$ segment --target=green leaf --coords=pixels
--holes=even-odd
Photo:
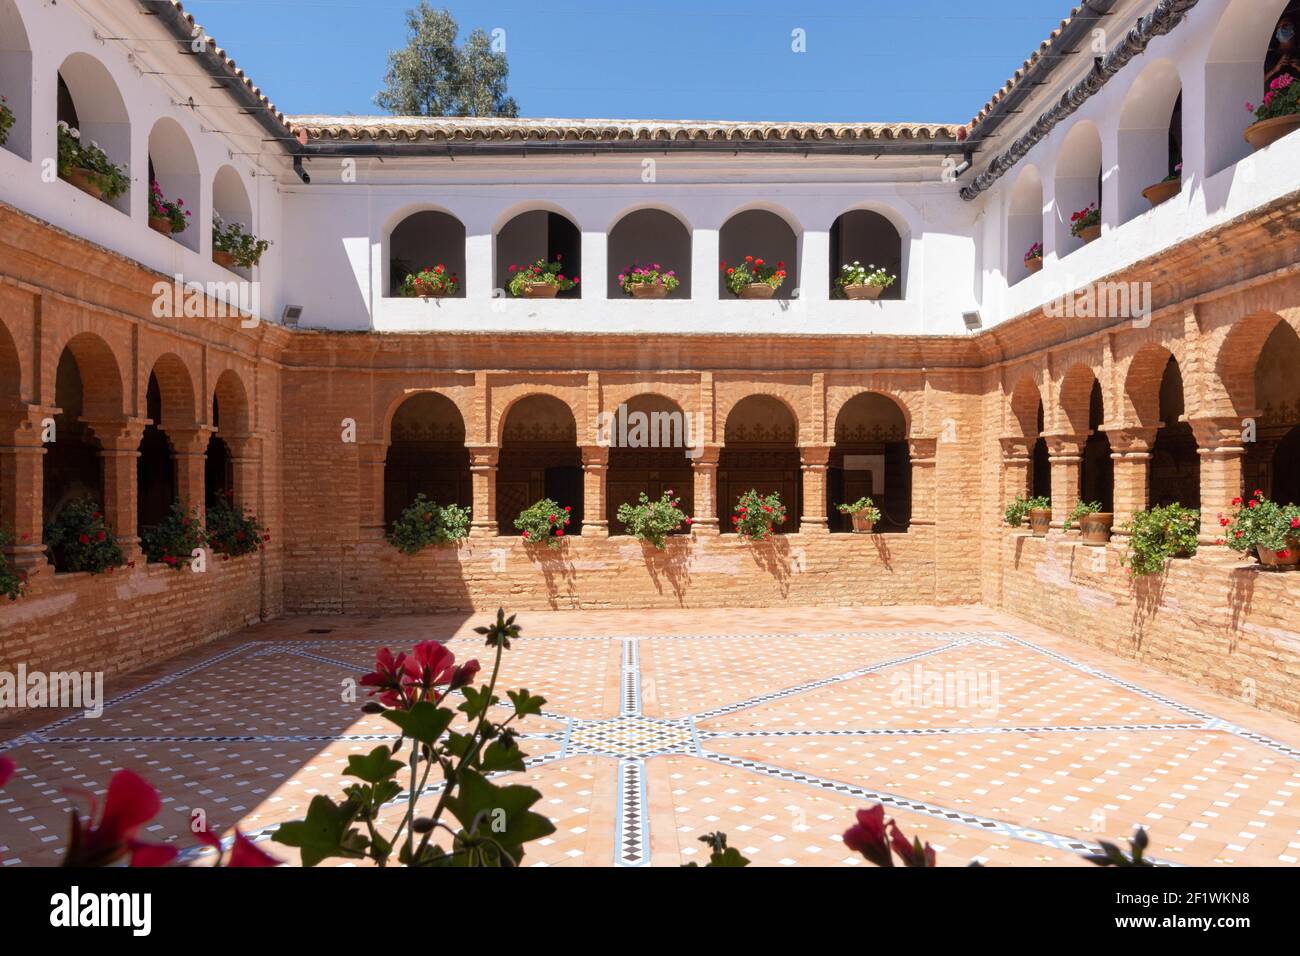
[[[374,748],[367,756],[349,755],[347,769],[343,772],[347,775],[353,776],[372,784],[377,784],[393,777],[405,765],[400,761],[391,759],[389,749],[382,745]]]
[[[490,695],[487,687],[479,688],[468,686],[462,689],[465,699],[457,708],[472,720],[478,719],[492,706],[500,701],[495,695]]]
[[[478,768],[485,773],[490,773],[498,771],[521,771],[525,769],[524,762],[524,755],[513,739],[508,741],[503,739],[492,742],[484,751]]]
[[[405,735],[421,743],[433,745],[445,731],[454,718],[454,714],[450,709],[437,707],[428,701],[421,701],[408,710],[389,710],[384,713],[385,718],[399,727]]]
[[[541,799],[541,794],[534,788],[520,785],[498,786],[475,771],[464,769],[457,793],[447,801],[447,808],[461,824],[463,833],[472,838],[479,835],[494,840],[518,862],[523,856],[523,844],[554,833],[556,829],[547,818],[530,810],[531,806]],[[469,833],[478,820],[479,833]]]
[[[324,795],[317,795],[310,803],[306,819],[281,824],[272,837],[273,841],[300,849],[304,866],[311,867],[330,857],[360,858],[364,856],[368,838],[350,828],[358,807],[350,800],[338,805]]]
[[[515,691],[507,691],[508,696],[514,705],[516,714],[521,718],[531,714],[539,715],[547,700],[543,697],[531,695],[525,687]]]

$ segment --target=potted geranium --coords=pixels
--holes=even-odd
[[[28,584],[27,572],[10,568],[4,549],[11,545],[13,538],[6,532],[0,529],[0,595],[6,596],[10,601],[15,601],[24,595]]]
[[[662,270],[660,264],[656,263],[648,267],[643,267],[635,263],[617,276],[624,293],[635,298],[650,299],[662,299],[680,286],[674,270]]]
[[[1291,74],[1281,74],[1271,81],[1262,101],[1257,107],[1247,103],[1246,108],[1257,119],[1244,132],[1245,138],[1254,149],[1262,149],[1300,127],[1300,85]]]
[[[846,298],[852,300],[871,300],[878,299],[884,290],[893,284],[898,276],[889,274],[884,268],[878,268],[873,265],[864,266],[856,259],[852,264],[843,264],[835,283],[837,290]]]
[[[508,271],[512,274],[507,287],[511,294],[516,297],[533,298],[555,298],[557,294],[574,288],[580,281],[578,277],[567,278],[563,273],[562,257],[557,256],[556,260],[549,262],[541,258],[528,266],[510,265]]]
[[[735,508],[732,523],[736,532],[752,540],[764,540],[772,537],[775,527],[784,524],[787,519],[786,509],[776,492],[766,496],[760,495],[752,489],[741,496]]]
[[[167,200],[158,181],[150,181],[149,224],[151,229],[165,236],[175,235],[185,230],[190,212],[184,209],[183,199]]]
[[[213,502],[206,510],[206,535],[213,553],[221,555],[223,561],[253,553],[261,549],[264,544],[270,541],[270,536],[255,516],[234,506],[231,493]]]
[[[1083,544],[1091,546],[1103,546],[1109,541],[1113,522],[1113,513],[1103,512],[1100,502],[1087,502],[1079,501],[1067,515],[1063,527],[1065,531],[1070,531],[1077,521],[1081,531]]]
[[[1134,576],[1143,576],[1162,572],[1169,558],[1190,558],[1198,549],[1200,514],[1198,510],[1186,508],[1177,503],[1137,512],[1123,527],[1129,538],[1128,550],[1121,558],[1121,563]]]
[[[443,264],[439,264],[431,269],[427,268],[407,275],[399,288],[399,294],[404,297],[438,298],[454,296],[459,288],[458,277],[450,272]]]
[[[616,519],[624,525],[629,534],[661,551],[665,546],[665,536],[691,524],[692,519],[680,510],[680,500],[670,488],[662,494],[660,499],[652,502],[645,492],[641,492],[637,504],[624,503],[619,506]]]
[[[571,506],[562,506],[546,497],[521,512],[514,522],[515,527],[520,530],[526,543],[536,545],[544,542],[549,548],[558,548],[562,543],[566,533],[565,528],[571,523]]]
[[[1181,191],[1181,178],[1182,164],[1180,161],[1168,176],[1159,183],[1149,186],[1142,191],[1143,196],[1155,207],[1176,195]]]
[[[1230,548],[1244,554],[1253,550],[1260,564],[1276,570],[1289,570],[1300,564],[1300,508],[1293,504],[1280,505],[1264,496],[1262,491],[1256,490],[1248,502],[1239,497],[1232,500],[1236,510],[1229,518],[1219,514],[1220,525],[1225,529],[1225,541]]]
[[[442,506],[428,499],[423,493],[419,493],[413,503],[403,511],[386,536],[386,540],[404,554],[413,555],[429,545],[438,545],[458,542],[468,536],[471,513],[469,509],[454,503]]]
[[[219,214],[213,214],[213,261],[228,270],[238,266],[249,269],[259,264],[261,258],[271,244],[270,240],[261,239],[247,231],[243,223],[236,222],[227,224]]]
[[[175,501],[164,519],[154,526],[143,530],[141,537],[142,549],[149,563],[160,563],[177,570],[189,567],[194,557],[193,552],[204,547],[207,542],[207,537],[196,511],[189,510],[179,501]]]
[[[93,141],[83,144],[80,131],[59,120],[57,128],[57,168],[59,177],[96,199],[111,201],[127,191],[130,182],[127,164],[117,165],[112,163],[105,152]]]
[[[780,261],[774,266],[768,264],[761,258],[746,256],[743,262],[734,267],[729,267],[725,261],[721,265],[721,270],[726,274],[726,287],[740,299],[771,299],[786,278],[785,263]]]
[[[1034,242],[1025,253],[1023,259],[1024,265],[1031,274],[1040,271],[1043,265],[1043,245],[1039,242]]]
[[[0,145],[3,145],[7,140],[8,135],[16,120],[15,114],[9,106],[6,97],[0,94]]]
[[[1094,203],[1090,203],[1087,207],[1072,214],[1070,231],[1072,235],[1083,240],[1085,244],[1092,242],[1100,236],[1100,208]]]
[[[852,519],[852,525],[854,533],[871,533],[875,523],[881,519],[881,512],[874,504],[870,497],[862,497],[852,503],[843,503],[837,506],[840,513],[850,515]]]
[[[45,528],[44,539],[53,559],[56,570],[62,572],[87,572],[95,575],[123,564],[123,554],[110,531],[97,504],[88,498],[69,501]]]
[[[1033,537],[1045,537],[1050,527],[1051,513],[1051,500],[1044,496],[1030,497],[1020,495],[1006,506],[1004,517],[1008,525],[1015,528],[1020,528],[1028,517]]]

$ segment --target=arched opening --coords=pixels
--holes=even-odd
[[[131,154],[131,135],[129,119],[125,103],[108,69],[91,55],[75,52],[65,60],[57,72],[57,120],[79,131],[82,143],[98,145],[113,164],[129,169]],[[112,206],[130,215],[129,189],[111,201]]]
[[[1244,471],[1245,487],[1250,490],[1259,489],[1272,499],[1284,503],[1300,503],[1300,378],[1296,374],[1300,367],[1300,337],[1288,323],[1278,320],[1259,352],[1254,371],[1255,406],[1258,410],[1256,440],[1246,444]]]
[[[1118,157],[1117,168],[1120,223],[1127,222],[1151,208],[1152,202],[1142,191],[1179,175],[1182,159],[1182,130],[1181,83],[1176,65],[1169,60],[1158,60],[1145,68],[1129,89],[1120,113],[1118,136]]]
[[[544,498],[550,498],[561,506],[570,506],[571,521],[567,534],[580,534],[583,511],[583,473],[581,452],[578,446],[576,421],[568,404],[554,396],[538,394],[519,399],[508,411],[502,426],[497,472],[497,511],[500,534],[515,535],[514,520],[525,508]]]
[[[161,424],[164,420],[162,393],[156,373],[151,373],[146,394],[146,415],[151,421],[145,428],[139,445],[137,463],[137,528],[140,533],[155,526],[165,519],[172,504],[177,498],[175,465],[170,444]],[[187,508],[195,507],[198,502],[184,502]]]
[[[882,300],[902,300],[905,296],[906,279],[905,260],[906,252],[902,235],[892,221],[881,213],[869,210],[851,210],[840,215],[833,223],[829,234],[830,250],[830,286],[834,290],[843,265],[858,262],[865,266],[873,266],[884,269],[888,275],[898,278],[879,295]]]
[[[1200,466],[1196,440],[1190,424],[1179,420],[1185,413],[1183,381],[1178,361],[1171,354],[1161,376],[1159,390],[1159,426],[1152,449],[1148,487],[1148,507],[1162,506],[1177,503],[1192,509],[1200,508]]]
[[[1009,285],[1020,281],[1041,267],[1044,229],[1043,188],[1040,172],[1034,166],[1027,166],[1017,178],[1008,200],[1007,243],[1006,255],[1007,259],[1006,271]],[[1033,267],[1028,255],[1034,250],[1038,251],[1037,267]]]
[[[0,0],[0,94],[5,97],[7,105],[14,115],[14,123],[3,144],[4,148],[26,159],[31,159],[32,54],[30,42],[21,17],[13,0]]]
[[[1097,127],[1089,121],[1079,121],[1069,131],[1061,144],[1056,164],[1054,212],[1056,248],[1059,256],[1067,255],[1085,244],[1084,240],[1072,234],[1072,216],[1090,207],[1101,209],[1101,140]]]
[[[540,260],[560,263],[563,276],[581,278],[581,233],[576,224],[561,213],[544,210],[532,210],[515,215],[497,233],[495,239],[495,288],[506,289],[513,274],[511,267],[522,268]],[[568,290],[558,293],[558,298],[581,298],[581,283]]]
[[[1030,496],[1050,499],[1052,494],[1052,485],[1049,449],[1046,440],[1042,435],[1045,428],[1044,409],[1040,398],[1036,411],[1035,439],[1033,443],[1030,457],[1029,488]]]
[[[690,516],[694,509],[692,464],[686,453],[694,436],[687,434],[688,422],[680,407],[670,399],[656,394],[645,394],[632,397],[616,411],[610,430],[610,445],[606,476],[607,518],[612,534],[625,533],[624,527],[617,519],[618,506],[624,503],[635,504],[643,491],[653,502],[669,491],[679,498],[681,510]]]
[[[71,339],[60,354],[56,372],[55,404],[59,411],[55,416],[55,440],[47,444],[43,464],[43,507],[47,522],[56,517],[65,505],[76,499],[89,498],[103,506],[103,473],[100,442],[87,422],[122,420],[122,382],[116,362],[107,343],[91,333],[81,333]]]
[[[227,503],[237,500],[247,489],[238,487],[230,445],[227,439],[245,438],[251,433],[248,397],[243,383],[235,371],[227,369],[220,374],[213,392],[211,422],[215,430],[208,440],[205,465],[205,505],[210,506],[221,499]]]
[[[456,280],[457,290],[451,297],[465,298],[465,253],[466,231],[462,222],[450,214],[435,210],[423,210],[411,214],[396,225],[389,236],[389,283],[385,294],[390,297],[402,295],[403,285],[408,276],[417,274],[423,270],[434,270],[440,265]]]
[[[876,393],[865,392],[855,396],[845,403],[837,415],[834,430],[835,442],[830,455],[827,480],[827,510],[831,532],[851,532],[851,516],[839,513],[838,505],[857,501],[860,497],[870,497],[882,515],[876,531],[904,531],[910,523],[912,506],[911,471],[906,419],[902,409],[892,398]]]
[[[766,264],[785,264],[786,278],[775,294],[775,299],[786,300],[793,298],[798,285],[798,240],[794,230],[786,219],[776,213],[762,209],[751,209],[734,215],[724,223],[720,232],[719,247],[722,262],[734,267],[748,256],[763,259]],[[719,271],[719,296],[725,299],[733,297],[726,283],[727,277],[724,270]]]
[[[1259,105],[1269,82],[1283,72],[1300,78],[1300,62],[1297,58],[1296,27],[1300,25],[1300,0],[1233,0],[1222,15],[1213,35],[1205,66],[1205,143],[1208,174],[1213,174],[1232,165],[1249,154],[1252,149],[1242,136],[1245,128],[1255,122],[1255,116],[1243,104]]]
[[[1101,428],[1105,421],[1103,392],[1100,383],[1094,379],[1089,397],[1088,418],[1088,437],[1083,450],[1080,475],[1080,502],[1100,502],[1102,512],[1113,513],[1114,501],[1114,470],[1109,437]]]
[[[722,533],[732,533],[731,519],[740,496],[753,489],[763,495],[777,492],[786,507],[788,517],[785,524],[776,528],[777,533],[798,531],[802,507],[802,466],[798,443],[798,426],[794,414],[784,402],[770,395],[752,395],[741,400],[731,410],[725,423],[725,445],[720,451],[717,475],[717,506]]]
[[[465,427],[463,417],[453,401],[438,393],[424,392],[412,395],[399,406],[392,419],[384,477],[384,518],[386,527],[391,525],[420,493],[440,505],[457,504],[467,508],[472,505],[472,494],[469,452],[465,445]]]
[[[609,233],[607,260],[607,296],[612,299],[626,296],[619,276],[628,274],[635,267],[650,268],[663,273],[671,270],[680,284],[668,297],[679,299],[691,299],[691,234],[681,220],[671,213],[659,209],[647,208],[631,212],[621,218]]]
[[[178,221],[184,220],[184,228],[178,232],[174,229],[170,237],[196,252],[200,247],[202,215],[200,206],[201,182],[198,161],[188,136],[179,123],[165,116],[155,123],[149,137],[150,219],[160,216],[162,203],[177,204],[180,215]]]
[[[228,226],[238,224],[245,233],[254,234],[253,211],[247,190],[239,174],[232,165],[222,165],[214,177],[212,199],[214,224],[219,223]],[[238,266],[233,270],[246,275],[248,271]]]

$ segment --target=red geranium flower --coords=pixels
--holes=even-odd
[[[412,655],[405,660],[403,667],[404,674],[402,682],[409,695],[413,691],[421,691],[427,694],[435,686],[447,684],[451,681],[454,668],[454,654],[439,642],[431,640],[418,643],[413,650]]]
[[[9,758],[4,756],[0,756],[0,787],[3,787],[13,775],[16,769],[15,763]]]
[[[361,685],[371,687],[370,696],[379,693],[381,703],[391,708],[406,703],[402,685],[403,666],[406,658],[405,652],[394,656],[387,647],[377,650],[375,670],[363,676],[360,681]]]
[[[110,780],[102,815],[97,825],[91,822],[96,809],[92,796],[90,817],[84,822],[75,809],[72,813],[72,832],[64,866],[108,866],[129,854],[131,866],[162,866],[174,859],[177,852],[175,848],[164,844],[146,844],[135,839],[140,827],[154,818],[162,807],[158,792],[144,779],[130,770],[123,769],[116,772]]]

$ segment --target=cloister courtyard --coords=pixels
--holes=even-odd
[[[708,856],[699,836],[720,830],[756,865],[865,865],[841,839],[856,810],[879,801],[905,832],[933,845],[941,865],[1081,866],[1100,838],[1121,843],[1140,825],[1151,834],[1150,857],[1172,865],[1295,865],[1300,850],[1300,726],[996,612],[972,608],[847,609],[787,608],[757,610],[528,612],[520,616],[524,633],[505,656],[504,685],[543,694],[547,704],[520,726],[527,768],[506,777],[535,786],[556,832],[529,846],[525,866],[674,866]],[[347,759],[393,738],[391,726],[345,699],[346,681],[370,669],[377,647],[403,648],[435,636],[462,658],[483,655],[482,639],[471,631],[490,614],[390,617],[296,617],[252,628],[119,682],[99,719],[45,712],[6,726],[5,751],[20,768],[0,798],[5,866],[54,865],[61,859],[69,804],[117,766],[131,766],[159,789],[164,809],[140,836],[179,847],[182,863],[208,865],[213,854],[189,832],[197,808],[227,837],[235,826],[282,861],[297,862],[292,849],[268,842],[277,825],[303,816],[313,795],[338,791]],[[401,796],[384,812],[400,814]]]

